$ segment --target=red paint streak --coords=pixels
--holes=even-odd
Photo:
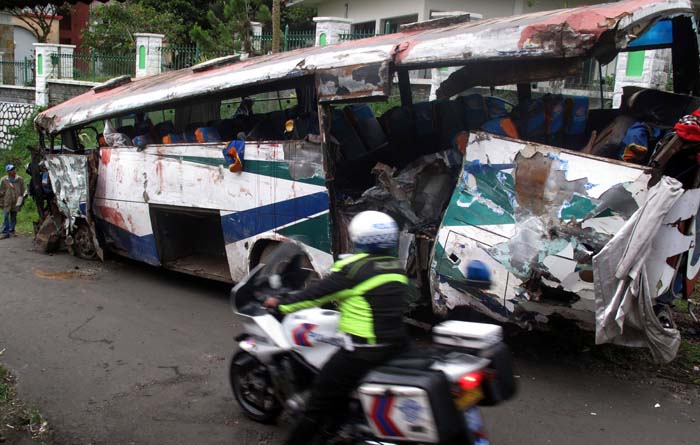
[[[121,213],[117,209],[105,206],[98,206],[97,209],[102,219],[123,229],[128,230],[128,228]]]
[[[520,48],[537,33],[546,31],[554,25],[562,25],[567,24],[576,34],[587,34],[597,38],[605,31],[614,27],[619,19],[640,9],[658,3],[658,0],[636,0],[602,5],[593,7],[582,7],[562,10],[547,14],[535,23],[527,27],[522,31],[518,46]]]
[[[132,233],[134,233],[136,232],[135,227],[133,220],[132,214],[127,217],[127,219],[131,228]]]
[[[100,157],[102,164],[106,165],[109,164],[111,157],[111,150],[109,149],[101,149],[100,152]]]
[[[163,173],[162,160],[159,159],[156,163],[156,173],[158,177],[159,184],[162,189],[163,181]]]
[[[399,63],[403,61],[407,57],[411,50],[416,44],[414,41],[404,41],[399,44],[392,50],[391,55],[394,59],[394,63]]]

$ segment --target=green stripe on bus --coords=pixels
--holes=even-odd
[[[285,161],[246,160],[244,160],[244,172],[293,181],[314,185],[325,186],[325,178],[316,176],[305,178],[293,179],[289,170],[289,164]],[[161,155],[162,157],[209,166],[227,166],[223,158],[216,158],[193,156],[169,155]]]

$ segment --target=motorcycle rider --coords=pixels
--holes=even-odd
[[[355,254],[337,261],[333,266],[329,275],[299,293],[286,297],[281,301],[276,298],[267,298],[264,305],[277,308],[284,314],[312,307],[321,306],[332,301],[338,302],[341,315],[339,328],[346,336],[346,346],[334,354],[320,371],[303,414],[291,431],[286,444],[309,444],[323,425],[332,425],[342,418],[347,404],[347,396],[368,371],[400,352],[405,346],[407,338],[403,322],[403,314],[408,293],[408,280],[398,260],[394,255],[398,245],[398,228],[396,222],[388,215],[375,211],[364,211],[354,217],[348,228]]]

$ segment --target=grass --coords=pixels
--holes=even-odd
[[[7,368],[0,364],[0,443],[37,443],[46,444],[51,443],[51,434],[48,427],[48,423],[37,409],[27,406],[16,398],[15,383],[14,378]]]
[[[18,176],[22,176],[24,180],[25,186],[29,186],[30,177],[25,171],[26,165],[30,162],[31,156],[27,146],[36,147],[39,143],[37,134],[33,127],[33,121],[37,111],[19,127],[11,129],[11,133],[15,134],[16,138],[9,150],[0,150],[0,166],[3,177],[5,175],[4,166],[11,163],[17,167]],[[32,234],[34,230],[33,221],[38,218],[35,202],[31,199],[26,199],[24,205],[18,214],[16,231],[21,234]]]

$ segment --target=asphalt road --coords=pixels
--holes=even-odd
[[[232,399],[226,375],[234,337],[239,328],[228,306],[227,287],[125,261],[87,262],[62,254],[50,256],[33,251],[28,237],[0,241],[0,350],[6,349],[2,359],[18,376],[20,396],[40,409],[49,420],[58,444],[277,444],[284,435],[284,426],[262,426],[244,418]],[[700,443],[700,398],[697,388],[673,384],[663,379],[629,378],[557,361],[555,354],[546,359],[521,357],[517,360],[520,390],[516,399],[499,407],[483,410],[494,444],[695,444]]]

